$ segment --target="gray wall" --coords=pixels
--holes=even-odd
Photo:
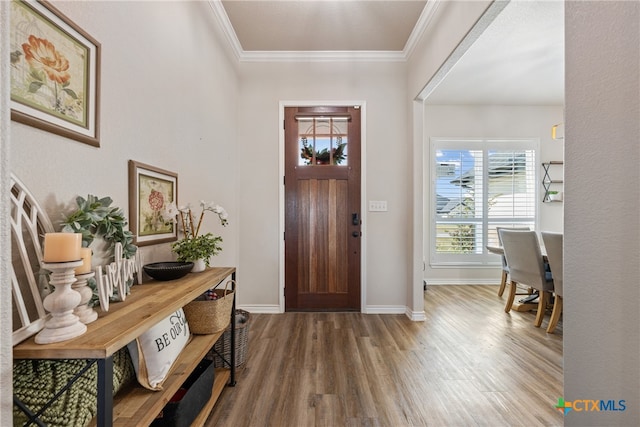
[[[570,411],[565,418],[566,426],[640,426],[640,319],[638,307],[640,300],[640,189],[640,149],[639,65],[640,61],[639,2],[590,2],[572,1],[566,3],[566,117],[565,140],[565,270],[564,357],[565,401],[581,399],[626,401],[626,410],[622,412],[596,412]]]

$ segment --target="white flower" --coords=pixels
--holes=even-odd
[[[213,202],[209,202],[201,201],[201,205],[203,210],[215,211],[214,210],[215,203],[212,201]]]
[[[213,203],[208,206],[208,207],[211,211],[218,215],[220,221],[223,226],[226,226],[228,222],[227,219],[228,219],[228,215],[226,211],[222,206],[218,205],[213,205]]]
[[[193,238],[197,237],[200,231],[205,212],[210,211],[218,215],[218,217],[222,226],[226,226],[228,223],[228,214],[223,207],[213,202],[207,202],[203,200],[200,200],[199,204],[201,208],[200,215],[196,216],[194,215],[191,204],[183,205],[176,209],[175,215],[179,215],[182,228],[186,238]]]
[[[161,213],[163,219],[168,222],[169,221],[175,221],[177,216],[178,215],[180,211],[179,210],[176,206],[175,202],[171,202],[170,204],[166,205],[162,212]]]

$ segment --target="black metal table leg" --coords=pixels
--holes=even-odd
[[[230,379],[229,386],[236,386],[235,373],[236,367],[235,332],[236,327],[235,323],[236,303],[236,275],[235,270],[232,274],[232,284],[234,293],[233,298],[230,323],[231,321],[230,350],[230,356],[231,361],[230,365]]]
[[[113,423],[113,355],[112,355],[104,359],[98,359],[97,365],[98,373],[98,390],[97,413],[97,427],[110,427]]]

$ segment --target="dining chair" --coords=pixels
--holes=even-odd
[[[554,304],[550,320],[547,329],[547,333],[553,333],[561,316],[563,307],[563,233],[541,232],[542,239],[546,250],[547,256],[553,279],[554,287],[554,296],[555,294]]]
[[[501,257],[502,265],[502,270],[501,281],[500,286],[498,292],[498,296],[502,297],[505,290],[509,272],[509,268],[505,257],[503,253]],[[498,236],[498,240],[501,247],[502,245],[502,241],[500,235],[500,230],[504,229],[522,231],[527,231],[531,230],[527,227],[496,227],[496,232]]]
[[[534,325],[539,328],[543,319],[547,304],[550,299],[550,294],[554,288],[551,273],[546,271],[539,240],[535,231],[514,231],[503,228],[500,233],[507,262],[509,266],[510,286],[510,291],[505,307],[505,312],[510,312],[516,293],[517,284],[528,286],[539,291],[537,313]]]

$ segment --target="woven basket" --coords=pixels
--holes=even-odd
[[[237,309],[235,313],[236,322],[235,331],[235,348],[236,368],[245,363],[248,344],[248,337],[250,313],[241,309]],[[231,356],[231,329],[230,324],[226,329],[221,339],[218,340],[214,346],[214,349],[208,353],[207,358],[213,361],[215,367],[230,367],[225,360],[230,362]]]
[[[232,281],[228,281],[225,286],[225,290],[219,289],[214,289],[207,292],[212,293],[216,293],[217,299],[213,300],[195,300],[184,306],[184,310],[191,333],[203,335],[212,334],[222,331],[229,325],[232,311],[234,295],[234,291],[226,289]]]

